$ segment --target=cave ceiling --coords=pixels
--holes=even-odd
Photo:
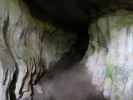
[[[42,20],[49,20],[54,22],[68,27],[72,27],[76,29],[83,26],[84,27],[94,19],[94,20],[100,16],[107,14],[114,11],[118,9],[122,9],[133,10],[133,6],[132,8],[133,1],[131,0],[31,0],[24,0],[28,5],[30,9],[32,14]]]

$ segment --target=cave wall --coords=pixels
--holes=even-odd
[[[68,100],[72,99],[77,100],[84,100],[88,99],[95,100],[99,99],[104,100],[104,99],[119,100],[132,100],[132,59],[132,44],[133,40],[132,35],[132,20],[133,16],[132,12],[124,10],[119,10],[115,12],[103,15],[96,14],[88,27],[88,35],[82,31],[80,25],[85,25],[85,29],[89,22],[88,19],[88,13],[80,13],[78,16],[78,12],[73,16],[68,16],[66,18],[73,17],[75,25],[79,21],[84,22],[75,27],[79,31],[67,31],[59,26],[55,26],[51,23],[46,21],[39,20],[32,16],[29,10],[25,4],[20,0],[0,0],[0,94],[1,100],[24,100],[26,99],[31,100],[33,93],[33,89],[39,89],[38,84],[43,83],[42,87],[46,93],[42,99],[46,98],[46,100],[54,99],[61,100]],[[80,62],[73,62],[72,58],[85,55],[83,59],[77,60]],[[77,9],[75,3],[69,0],[72,3],[71,8],[74,4],[74,10],[82,12],[82,9]],[[94,11],[94,12],[98,11],[103,8],[98,9],[94,9],[96,4],[95,2],[94,5],[89,12]],[[47,77],[44,72],[52,72],[55,71],[52,75]],[[84,55],[84,50],[86,49],[82,49],[84,43],[86,43],[84,48],[87,48],[86,44],[88,45],[88,49]],[[68,60],[74,63],[72,66],[64,62]],[[43,80],[36,84],[36,82],[44,74]],[[85,35],[86,40],[80,44],[80,43],[84,38]],[[85,16],[85,20],[82,20],[81,16]],[[68,20],[67,26],[70,24],[71,20]],[[66,8],[67,15],[70,12]],[[78,55],[79,52],[82,51],[82,55]],[[74,55],[73,54],[77,48],[78,49]],[[76,44],[76,48],[72,47]],[[65,66],[65,69],[60,69]],[[123,7],[127,8],[127,5]],[[80,41],[80,35],[82,39]],[[81,35],[82,32],[84,36]],[[78,40],[77,35],[78,34]]]
[[[90,40],[88,47],[88,50],[84,58],[84,62],[85,62],[89,72],[92,72],[92,82],[98,89],[98,90],[103,92],[103,94],[106,98],[110,98],[110,100],[132,100],[132,73],[132,54],[133,50],[132,45],[133,41],[132,30],[132,19],[133,15],[132,11],[120,10],[118,10],[118,11],[102,17],[92,23],[89,28]]]
[[[71,46],[73,45],[76,38],[76,37],[73,33],[65,32],[60,28],[56,27],[51,24],[47,22],[43,22],[43,23],[36,19],[35,19],[31,16],[27,7],[21,0],[0,0],[0,31],[1,29],[0,36],[0,49],[1,47],[0,54],[0,58],[1,65],[0,69],[1,73],[0,80],[0,94],[1,100],[6,100],[15,99],[10,94],[10,92],[14,92],[16,99],[23,100],[23,99],[28,97],[28,100],[32,99],[31,98],[32,90],[32,86],[39,77],[40,77],[44,70],[48,70],[50,68],[50,64],[53,64],[60,60],[63,55],[70,50]],[[10,91],[10,88],[14,89],[13,88],[10,84],[14,85],[15,89]]]

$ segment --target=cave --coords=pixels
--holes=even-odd
[[[108,0],[110,1],[102,0],[31,0],[0,0],[0,100],[133,100],[133,38],[133,2],[129,0]]]

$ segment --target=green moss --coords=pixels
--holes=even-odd
[[[19,10],[19,5],[21,1],[19,0],[8,0],[8,4],[10,4],[8,6],[10,11],[15,11]]]
[[[106,77],[113,79],[112,78],[112,74],[113,70],[112,65],[111,63],[108,63],[106,69]]]
[[[133,12],[131,12],[125,11],[125,12],[121,14],[119,13],[115,16],[117,16],[117,18],[113,26],[115,27],[113,28],[117,28],[120,29],[124,27],[128,27],[133,25]]]

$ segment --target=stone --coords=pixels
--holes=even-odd
[[[100,18],[96,21],[90,25],[89,29],[90,37],[91,37],[89,47],[88,45],[88,50],[86,53],[85,59],[86,67],[88,68],[88,72],[92,72],[92,81],[94,80],[93,84],[97,86],[99,90],[102,88],[103,94],[106,98],[106,96],[112,100],[132,100],[132,68],[133,70],[132,65],[133,65],[132,61],[133,45],[132,47],[133,40],[132,19],[133,13],[129,11],[121,10],[119,10],[111,14],[107,15],[106,15]],[[102,80],[102,85],[100,85],[100,80]],[[103,73],[99,75],[100,72],[104,72]],[[100,69],[98,68],[101,67]]]

